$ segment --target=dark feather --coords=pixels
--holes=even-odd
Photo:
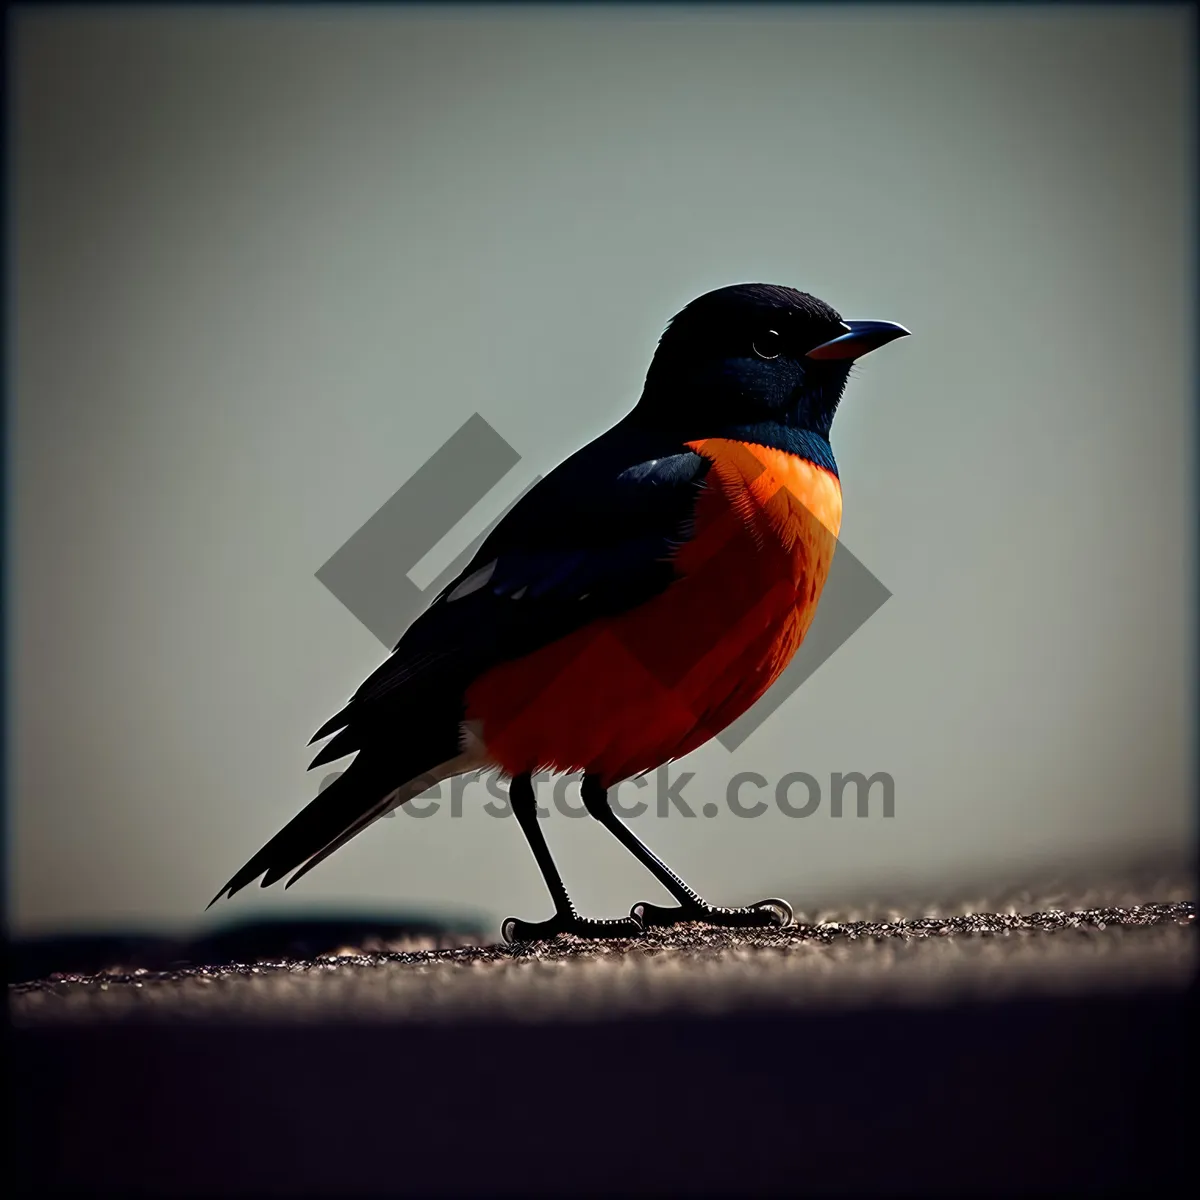
[[[335,761],[363,748],[363,728],[342,728],[322,749],[309,764],[309,770]]]
[[[346,716],[349,706],[347,705],[323,724],[311,738],[308,744],[311,745],[346,725]]]
[[[350,830],[358,831],[364,818],[391,793],[459,754],[459,710],[429,711],[423,724],[406,731],[397,731],[396,746],[377,745],[371,753],[360,755],[332,784],[319,794],[218,891],[210,905],[223,896],[231,896],[262,875],[264,887],[303,866]]]

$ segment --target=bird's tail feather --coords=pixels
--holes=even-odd
[[[415,796],[439,780],[468,769],[472,764],[449,760],[423,768],[385,769],[365,751],[332,783],[320,793],[221,888],[208,907],[224,896],[230,897],[262,875],[262,887],[269,886],[299,867],[289,885],[389,810]]]

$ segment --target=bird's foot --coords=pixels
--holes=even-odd
[[[694,922],[724,927],[741,928],[785,927],[791,924],[793,916],[791,906],[783,899],[771,898],[743,908],[723,908],[699,902],[672,907],[666,907],[645,903],[636,904],[631,911],[631,918],[643,928],[663,928],[685,923]]]
[[[510,916],[502,924],[502,937],[508,944],[547,940],[561,934],[569,934],[575,937],[597,939],[616,939],[638,937],[642,932],[642,928],[634,918],[602,919],[588,919],[572,914],[557,914],[548,920],[539,922],[527,922]]]

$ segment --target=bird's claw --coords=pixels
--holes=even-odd
[[[783,899],[771,898],[743,908],[723,908],[702,903],[666,907],[644,903],[636,904],[631,911],[631,918],[643,928],[661,928],[689,922],[694,922],[730,928],[782,928],[791,924],[793,917],[791,906]]]
[[[638,937],[642,932],[642,926],[633,918],[597,919],[557,915],[547,920],[539,922],[528,922],[512,917],[507,918],[502,924],[501,930],[504,941],[509,944],[548,940],[560,934],[569,934],[576,937],[595,939],[617,939]]]

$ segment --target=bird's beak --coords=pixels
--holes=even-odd
[[[807,353],[806,357],[818,360],[854,360],[879,347],[898,338],[909,335],[909,331],[899,324],[886,321],[855,320],[842,322],[848,328],[846,332],[815,347]]]

